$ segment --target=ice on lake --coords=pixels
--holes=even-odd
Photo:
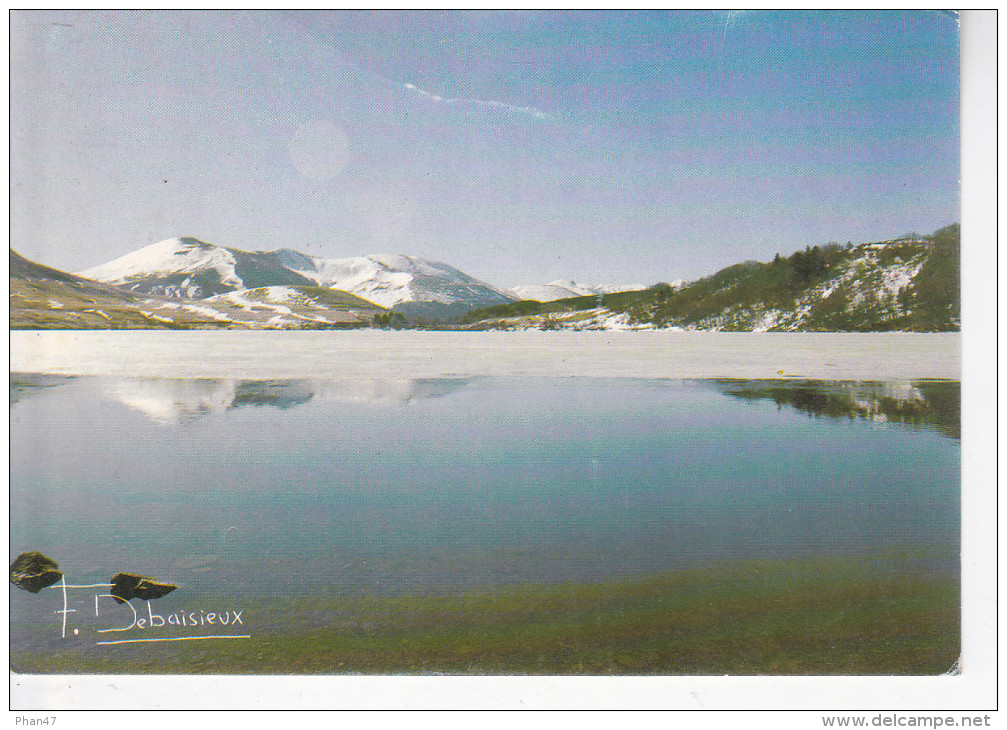
[[[157,377],[280,378],[498,376],[513,375],[672,378],[734,378],[765,379],[799,377],[827,380],[895,380],[936,378],[959,380],[961,368],[959,333],[741,333],[653,331],[543,332],[460,332],[360,330],[312,332],[166,331],[16,331],[11,333],[11,371],[73,375],[113,375]]]

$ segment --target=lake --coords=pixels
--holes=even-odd
[[[957,381],[921,378],[886,381],[501,375],[414,377],[377,371],[319,378],[173,378],[115,374],[12,373],[11,383],[11,556],[37,549],[58,562],[69,585],[65,605],[60,584],[32,594],[11,587],[13,663],[23,671],[119,672],[654,672],[727,671],[931,673],[957,655],[960,521],[960,399]],[[164,598],[118,606],[101,588],[118,572],[137,573],[178,586]],[[852,622],[847,662],[806,642],[835,622]],[[127,626],[136,616],[205,618],[212,611],[215,624]],[[541,643],[566,631],[582,637],[578,655]],[[688,641],[705,648],[725,641],[734,649],[688,652]],[[775,630],[796,633],[762,646]],[[317,647],[330,644],[327,661],[318,660]],[[238,612],[241,626],[220,621]]]

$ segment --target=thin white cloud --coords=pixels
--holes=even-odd
[[[403,83],[402,87],[434,102],[445,104],[468,104],[532,116],[537,119],[553,119],[550,114],[534,107],[526,106],[518,106],[495,100],[487,100],[471,98],[457,98],[445,97],[422,89],[411,83]]]

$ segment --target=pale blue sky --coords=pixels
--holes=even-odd
[[[702,276],[741,259],[760,259],[833,240],[872,240],[932,230],[959,219],[958,30],[955,18],[940,12],[369,12],[16,12],[11,15],[11,246],[29,257],[66,270],[85,268],[170,236],[188,235],[247,250],[288,247],[324,257],[397,252],[437,259],[503,287],[566,278],[599,283],[644,283]]]

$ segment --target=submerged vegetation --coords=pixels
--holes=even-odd
[[[253,638],[226,642],[168,642],[41,651],[12,649],[11,662],[17,672],[61,673],[456,674],[779,674],[940,674],[950,669],[959,656],[960,622],[958,577],[931,567],[943,561],[953,565],[955,556],[890,555],[883,558],[826,558],[780,561],[741,561],[714,567],[597,584],[490,588],[453,595],[360,596],[335,595],[253,601],[244,606],[244,627]],[[276,628],[281,613],[292,625],[282,630]]]

